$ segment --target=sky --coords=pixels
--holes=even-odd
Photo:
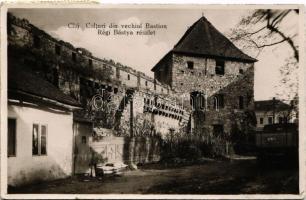
[[[239,9],[219,9],[185,8],[181,7],[176,9],[172,8],[165,9],[155,8],[151,8],[141,9],[139,8],[131,9],[118,8],[98,9],[13,9],[8,11],[18,17],[27,19],[34,25],[40,28],[56,38],[69,42],[75,46],[84,48],[92,52],[95,57],[110,59],[131,67],[153,77],[151,69],[167,52],[171,50],[189,27],[203,15],[222,33],[227,36],[231,33],[231,29],[236,27],[241,18],[253,10]],[[276,86],[279,85],[280,77],[279,68],[284,64],[285,60],[291,53],[290,49],[287,44],[282,44],[275,47],[265,48],[257,58],[259,60],[255,64],[255,75],[254,94],[255,100],[263,100],[270,99],[276,95]],[[132,24],[146,23],[166,25],[168,29],[155,29],[157,34],[149,36],[106,36],[97,34],[97,30],[85,28],[85,23],[108,24],[112,23],[119,24]],[[68,28],[69,23],[79,24],[81,28]],[[292,29],[296,27],[297,22],[286,26]],[[252,52],[245,51],[252,57]]]

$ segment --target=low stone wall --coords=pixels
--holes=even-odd
[[[77,144],[78,152],[76,155],[75,172],[77,174],[88,173],[90,169],[90,164],[95,153],[97,153],[102,160],[98,161],[104,163],[111,162],[113,163],[118,162],[122,162],[129,165],[136,164],[134,165],[147,163],[156,162],[160,160],[161,148],[160,150],[161,140],[158,136],[136,137],[124,137],[106,136],[99,139],[90,138],[89,144],[85,145],[80,143]]]
[[[161,140],[160,138],[155,136],[150,136],[152,137],[125,137],[126,141],[125,150],[126,153],[124,157],[126,162],[129,164],[133,163],[134,164],[143,164],[148,163],[157,162],[160,160],[161,156]]]

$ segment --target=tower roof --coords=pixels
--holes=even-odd
[[[156,64],[152,71],[154,71],[159,63],[168,55],[172,52],[177,53],[191,54],[194,55],[212,57],[225,58],[234,60],[238,60],[246,62],[256,62],[257,60],[251,57],[244,53],[239,49],[227,38],[220,32],[203,16],[190,27],[188,29],[182,37],[170,52]]]
[[[180,53],[187,53],[203,55],[220,57],[236,59],[249,62],[253,62],[257,61],[257,60],[249,56],[244,53],[239,49],[227,38],[221,33],[203,16],[197,21],[187,30],[183,36],[174,47],[172,51]]]

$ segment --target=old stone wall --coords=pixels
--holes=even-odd
[[[216,64],[216,60],[212,58],[189,56],[178,54],[173,54],[173,61],[172,68],[173,74],[172,78],[173,80],[172,84],[172,88],[180,93],[196,91],[202,91],[209,96],[212,95],[236,80],[238,78],[244,75],[249,68],[253,68],[253,63],[247,63],[235,61],[225,60],[225,70],[224,75],[217,75],[215,71]],[[193,69],[188,69],[187,64],[189,61],[193,62]],[[239,70],[243,70],[240,73]]]
[[[162,67],[169,66],[172,75],[170,84],[163,77],[159,77],[158,70],[155,73],[155,77],[165,83],[169,84],[176,93],[181,95],[181,99],[185,104],[189,101],[192,107],[192,114],[190,126],[190,131],[196,134],[202,135],[209,140],[215,135],[225,137],[229,135],[233,132],[233,127],[237,126],[241,128],[246,113],[253,110],[254,104],[254,64],[231,60],[224,60],[224,74],[216,74],[216,59],[210,57],[198,56],[184,54],[170,53],[171,59],[162,59],[158,65],[159,69]],[[195,91],[198,96],[190,97]],[[199,95],[203,97],[199,103]],[[221,135],[215,133],[222,131]],[[173,62],[169,65],[169,60]],[[190,67],[187,63],[191,63]]]
[[[69,43],[56,39],[47,33],[33,25],[25,19],[19,19],[8,13],[8,39],[9,47],[8,51],[9,57],[9,63],[13,65],[20,65],[31,70],[35,73],[40,75],[52,83],[65,93],[80,101],[84,107],[88,107],[88,104],[92,101],[92,97],[97,94],[101,94],[103,90],[111,94],[111,102],[115,105],[117,121],[124,121],[129,120],[130,114],[130,101],[124,102],[127,91],[132,88],[138,91],[144,91],[151,95],[166,95],[173,94],[169,87],[164,85],[150,77],[129,67],[123,65],[112,60],[101,59],[94,56],[87,50],[83,48],[77,48]],[[177,123],[178,119],[174,119],[175,122],[172,123],[173,116],[165,116],[165,119],[157,113],[146,114],[147,115],[153,115],[147,118],[154,121],[154,115],[157,115],[161,118],[157,124],[164,127],[163,130],[167,130],[174,126],[173,123]],[[144,105],[134,105],[134,112],[142,114],[146,112],[143,109]],[[136,96],[135,94],[133,103],[144,102],[144,95]]]
[[[42,56],[49,61],[45,64],[51,66],[40,66],[43,68],[54,68],[61,71],[59,79],[60,87],[65,93],[70,94],[74,93],[79,87],[79,83],[75,79],[74,82],[75,86],[72,87],[68,85],[67,74],[76,73],[70,76],[82,76],[91,79],[95,79],[111,85],[119,85],[125,87],[148,89],[161,93],[167,93],[167,87],[155,82],[151,77],[146,76],[146,75],[131,68],[115,62],[112,60],[101,59],[94,56],[87,50],[83,48],[77,48],[69,43],[56,39],[47,33],[31,24],[27,20],[18,18],[8,13],[8,39],[9,45],[15,47],[13,50],[17,47],[22,49],[31,50],[32,56]],[[21,58],[25,63],[26,57],[32,57],[28,55]],[[74,72],[67,72],[70,70]]]

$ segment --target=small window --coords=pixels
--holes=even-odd
[[[148,86],[148,82],[146,80],[145,82],[145,86]]]
[[[264,119],[262,118],[260,118],[260,124],[263,124]]]
[[[268,117],[268,122],[269,124],[273,124],[273,117]]]
[[[187,65],[188,69],[194,69],[194,63],[191,61],[187,61]]]
[[[82,136],[81,140],[82,144],[86,144],[87,142],[87,137],[86,136]]]
[[[128,73],[127,78],[129,81],[130,79],[130,75]]]
[[[181,70],[181,73],[184,74],[186,72],[183,70]]]
[[[39,135],[38,137],[39,125],[37,124],[33,124],[32,137],[32,154],[34,155],[38,155],[39,149]]]
[[[47,140],[46,142],[47,138],[47,127],[44,125],[42,125],[41,127],[41,131],[40,142],[41,140],[40,148],[41,146],[40,154],[42,155],[46,155],[47,153]]]
[[[34,47],[36,48],[40,48],[41,46],[41,41],[39,36],[35,35],[34,34],[33,43]]]
[[[35,155],[46,155],[47,153],[47,126],[45,125],[33,124],[32,135],[32,154]]]
[[[92,59],[89,59],[88,61],[90,68],[93,64],[93,63]]]
[[[224,75],[224,66],[225,64],[223,60],[216,60],[216,64],[215,73],[218,75]]]
[[[243,96],[239,96],[239,109],[244,109],[244,97]]]
[[[13,119],[9,118],[8,121],[8,147],[7,152],[8,150],[7,154],[9,157],[12,156],[16,156],[16,119]]]
[[[56,44],[55,47],[55,53],[58,55],[62,54],[61,53],[61,46]]]
[[[118,92],[118,88],[114,88],[114,93],[117,94]]]
[[[181,83],[179,84],[182,86],[185,84]]]
[[[244,73],[243,69],[239,69],[239,73],[242,74]]]
[[[202,73],[200,71],[199,76],[202,76]]]
[[[72,61],[76,62],[76,53],[74,52],[72,52]]]

